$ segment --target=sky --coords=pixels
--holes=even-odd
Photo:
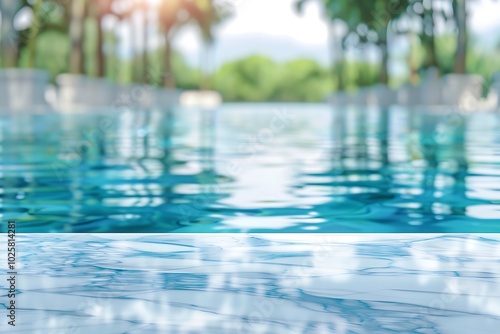
[[[305,12],[299,16],[293,8],[293,0],[236,0],[232,12],[233,16],[226,20],[216,28],[215,62],[218,63],[256,53],[263,53],[277,60],[285,60],[300,57],[311,57],[324,62],[328,62],[327,29],[325,22],[321,19],[320,6],[314,3],[307,6]],[[176,49],[186,55],[190,61],[194,60],[191,55],[199,54],[201,47],[196,29],[192,28],[187,28],[180,33],[175,43]]]
[[[214,51],[213,61],[215,67],[226,61],[241,58],[248,55],[258,53],[265,54],[278,61],[288,60],[300,57],[306,57],[315,59],[325,64],[329,61],[327,25],[322,18],[322,12],[320,1],[310,1],[302,15],[296,12],[293,5],[296,0],[219,0],[223,3],[234,4],[225,8],[233,12],[233,16],[222,23],[216,30],[217,39]],[[484,46],[493,46],[500,38],[500,1],[488,0],[470,1],[470,11],[469,22],[471,30]],[[178,36],[174,44],[177,50],[183,53],[191,64],[198,64],[202,47],[197,32],[194,28],[185,28]]]

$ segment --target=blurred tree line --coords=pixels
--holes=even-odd
[[[413,84],[417,84],[424,71],[430,68],[436,68],[440,74],[455,73],[479,73],[489,79],[493,71],[498,71],[498,49],[492,54],[480,54],[475,50],[468,25],[468,20],[470,13],[470,5],[476,2],[475,0],[361,0],[357,1],[339,0],[321,0],[324,18],[328,22],[332,51],[332,70],[339,90],[349,89],[348,66],[342,66],[346,60],[345,54],[349,49],[368,50],[371,45],[379,51],[379,63],[378,83],[395,86],[400,83],[402,78],[397,76],[391,77],[390,68],[392,54],[390,53],[403,38],[410,45],[406,63],[408,74],[405,80]],[[305,4],[316,0],[296,0],[295,4],[298,12],[302,12]],[[334,25],[342,25],[344,32],[340,36],[334,32]]]
[[[204,44],[208,47],[214,42],[213,28],[225,15],[219,15],[212,0],[0,0],[0,9],[2,23],[0,33],[2,51],[1,56],[1,67],[28,67],[47,68],[54,74],[65,72],[77,74],[85,74],[96,77],[106,77],[115,80],[152,83],[171,88],[178,86],[175,79],[183,80],[181,75],[174,73],[178,64],[181,70],[185,67],[172,47],[172,42],[179,30],[188,25],[195,25]],[[128,27],[130,43],[130,59],[119,54],[120,36],[116,33],[123,25]],[[158,37],[162,42],[156,51],[151,51],[150,42]],[[15,26],[16,18],[29,18],[30,22],[19,27]],[[105,29],[105,18],[113,18],[115,22],[112,28]],[[204,77],[200,77],[198,84],[203,87],[208,80]],[[142,31],[142,36],[137,37],[137,30]],[[199,75],[205,74],[202,68]],[[164,76],[158,73],[169,73]]]
[[[207,53],[215,41],[214,27],[231,15],[230,11],[221,10],[218,0],[0,0],[1,26],[1,49],[0,58],[2,67],[33,67],[47,69],[54,76],[60,73],[85,74],[94,77],[105,77],[120,83],[141,82],[172,88],[189,89],[216,89],[222,93],[226,101],[320,101],[333,90],[351,90],[380,83],[396,86],[408,82],[416,84],[426,69],[434,67],[441,73],[477,73],[489,79],[493,72],[500,69],[500,49],[480,52],[468,29],[467,20],[469,9],[465,0],[296,0],[294,4],[298,13],[303,12],[306,3],[314,1],[321,3],[330,34],[329,43],[332,57],[328,66],[309,59],[299,59],[278,63],[263,55],[254,55],[226,63],[212,72],[204,62],[196,66],[188,65],[181,55],[173,49],[172,42],[180,30],[187,26],[196,26]],[[128,26],[129,56],[125,57],[119,51],[123,42],[115,31]],[[408,52],[394,52],[397,40],[406,40]],[[406,71],[399,73],[391,72],[390,65],[395,62],[406,65]],[[113,17],[113,27],[106,27],[104,21]],[[30,18],[29,22],[19,23],[19,17]],[[374,49],[379,57],[375,60],[370,56]],[[357,51],[356,57],[349,56],[352,49]],[[146,47],[156,41],[158,45],[154,48]],[[438,34],[437,26],[446,27]],[[142,31],[142,36],[138,37],[137,31]]]

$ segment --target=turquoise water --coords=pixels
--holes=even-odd
[[[500,232],[500,115],[492,113],[463,114],[451,108],[435,110],[336,108],[320,104],[227,104],[216,110],[175,109],[150,111],[112,110],[88,113],[0,116],[1,169],[0,174],[1,190],[0,213],[1,219],[16,219],[18,232]]]

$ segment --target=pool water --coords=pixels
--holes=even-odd
[[[0,183],[0,218],[16,220],[18,232],[500,232],[500,115],[493,113],[462,113],[455,109],[361,108],[336,108],[322,104],[226,104],[215,110],[176,108],[149,111],[113,110],[59,114],[0,116]]]

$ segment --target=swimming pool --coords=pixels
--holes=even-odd
[[[388,109],[336,108],[323,104],[226,104],[215,110],[175,108],[149,111],[113,110],[60,114],[0,116],[1,199],[0,212],[3,219],[16,219],[18,232],[500,232],[500,115],[493,113],[462,113],[454,109],[413,109],[394,107]]]

